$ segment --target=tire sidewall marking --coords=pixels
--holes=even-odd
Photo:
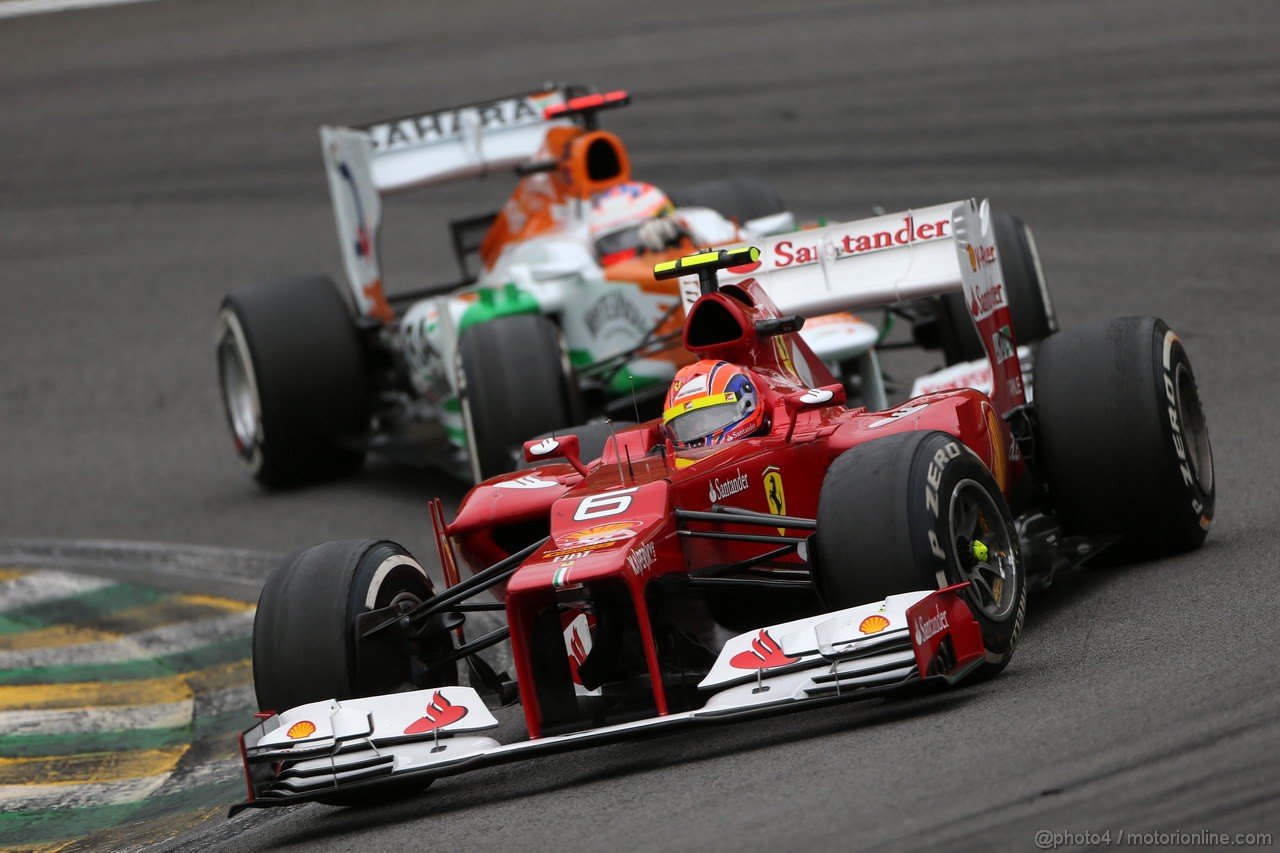
[[[1181,399],[1179,378],[1182,371],[1186,371],[1193,384],[1195,375],[1190,373],[1189,360],[1177,334],[1166,327],[1160,345],[1161,394],[1162,424],[1165,429],[1173,455],[1173,476],[1179,481],[1188,498],[1187,504],[1194,518],[1212,520],[1211,496],[1204,488],[1200,480],[1198,471],[1194,469],[1187,446]]]
[[[930,457],[925,476],[924,496],[925,506],[933,516],[934,522],[930,525],[927,535],[930,553],[945,564],[947,560],[947,554],[938,535],[941,520],[939,501],[939,490],[946,467],[953,460],[963,455],[959,441],[952,440],[938,450]]]

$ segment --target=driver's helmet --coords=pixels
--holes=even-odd
[[[764,431],[768,425],[768,420],[760,399],[758,382],[749,371],[724,361],[702,360],[679,370],[665,399],[663,422],[668,435],[676,447],[699,447],[737,440]]]
[[[642,246],[639,231],[641,225],[649,219],[673,214],[674,205],[661,190],[647,183],[629,181],[620,183],[591,197],[588,223],[597,256],[604,265],[637,256]]]

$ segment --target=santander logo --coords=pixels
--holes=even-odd
[[[998,308],[1006,305],[1002,284],[997,283],[987,289],[978,284],[973,289],[973,295],[969,306],[970,312],[976,319],[983,319],[991,314]]]
[[[800,658],[788,656],[783,650],[779,643],[771,637],[766,629],[762,629],[756,638],[752,640],[751,649],[741,652],[730,659],[730,666],[738,669],[753,670],[772,668],[795,662]]]
[[[437,690],[426,707],[424,716],[411,724],[404,730],[404,734],[422,734],[445,728],[466,716],[468,711],[465,706],[453,704]]]
[[[748,488],[748,477],[738,469],[735,477],[722,481],[713,479],[710,483],[709,492],[710,501],[713,503],[744,491]]]
[[[915,640],[917,645],[922,645],[944,630],[949,628],[947,613],[939,609],[928,619],[917,617],[915,623]]]

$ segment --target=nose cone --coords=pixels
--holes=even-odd
[[[657,540],[674,535],[674,524],[669,508],[669,483],[659,480],[633,486],[611,487],[600,490],[592,489],[590,481],[557,501],[552,510],[551,536],[543,547],[521,566],[508,584],[508,594],[549,588],[558,589],[580,585],[611,576],[622,576],[634,581],[652,567],[653,559],[646,560],[643,555],[656,553],[652,545]]]

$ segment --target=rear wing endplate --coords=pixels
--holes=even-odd
[[[323,126],[320,131],[326,170],[345,269],[359,314],[389,321],[393,315],[383,293],[377,247],[382,195],[479,176],[526,162],[540,151],[549,128],[574,125],[573,117],[544,119],[545,108],[567,103],[568,87],[545,89],[491,101],[388,120],[359,127]]]

